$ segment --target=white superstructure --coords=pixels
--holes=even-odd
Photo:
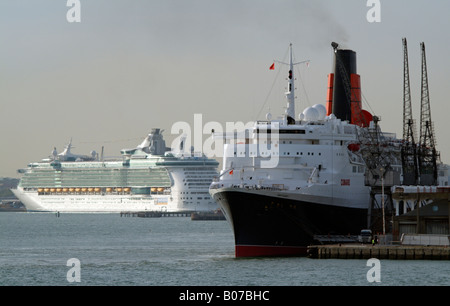
[[[223,168],[220,174],[220,180],[213,182],[211,189],[212,194],[224,188],[240,189],[246,192],[270,193],[276,196],[287,198],[306,198],[316,203],[356,208],[367,209],[370,202],[369,187],[365,186],[365,171],[366,167],[360,155],[353,151],[353,145],[358,142],[356,126],[340,120],[333,115],[325,116],[322,105],[316,105],[303,112],[304,119],[290,125],[285,124],[284,120],[258,121],[250,132],[248,138],[234,140],[236,136],[232,135],[224,136],[229,140],[224,146]],[[311,118],[310,113],[315,114]]]

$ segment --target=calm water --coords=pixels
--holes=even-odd
[[[217,285],[224,286],[247,285],[285,285],[289,286],[314,285],[450,285],[450,261],[403,261],[381,260],[381,283],[368,283],[366,276],[370,268],[366,266],[367,260],[318,260],[303,258],[236,259],[234,253],[233,235],[227,221],[192,221],[188,218],[128,218],[115,214],[61,214],[59,218],[50,213],[0,213],[0,285],[176,285]],[[80,283],[68,283],[66,276],[70,268],[66,264],[71,257],[80,260]]]

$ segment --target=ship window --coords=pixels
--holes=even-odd
[[[287,129],[279,129],[278,132],[280,134],[305,134],[305,130],[301,130]],[[259,133],[264,133],[271,134],[271,129],[261,129],[261,131],[258,127],[256,131],[259,135]],[[312,133],[312,131],[309,132]]]

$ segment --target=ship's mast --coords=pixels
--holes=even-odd
[[[290,43],[289,48],[289,63],[278,61],[274,61],[289,66],[288,79],[288,85],[287,90],[285,93],[287,101],[287,106],[285,114],[285,119],[287,124],[295,124],[295,92],[294,79],[295,81],[293,67],[298,64],[307,63],[311,60],[307,60],[295,63],[293,62],[293,58],[292,43]]]
[[[292,42],[289,47],[289,67],[288,82],[288,86],[286,94],[287,101],[286,118],[288,124],[296,123],[295,122],[295,95],[294,78],[293,69],[294,63],[293,65],[292,46]]]

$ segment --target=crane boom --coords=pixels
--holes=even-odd
[[[420,119],[420,127],[419,156],[420,185],[437,185],[437,163],[438,153],[436,152],[434,131],[433,124],[431,120],[431,111],[429,95],[427,71],[425,47],[424,41],[421,43],[422,63],[421,106]]]
[[[408,59],[407,40],[403,37],[404,66],[403,98],[403,142],[401,150],[401,154],[403,177],[403,185],[417,185],[419,176],[418,172],[417,153],[417,147],[415,142],[416,136],[415,129],[415,125],[412,114],[412,110],[410,88],[409,66]]]

